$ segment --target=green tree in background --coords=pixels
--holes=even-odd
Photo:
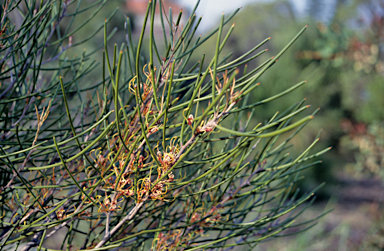
[[[352,139],[350,134],[359,123],[364,123],[366,128],[371,124],[382,127],[384,107],[382,96],[384,86],[382,82],[383,74],[383,40],[381,27],[383,22],[382,7],[382,1],[355,1],[347,5],[342,1],[337,1],[334,15],[330,16],[327,24],[317,22],[315,12],[320,13],[319,8],[316,9],[317,1],[309,1],[307,19],[297,17],[292,5],[288,2],[279,1],[270,3],[249,6],[242,11],[242,15],[237,16],[233,19],[237,26],[229,40],[232,49],[225,52],[238,56],[250,49],[253,41],[260,41],[267,36],[272,36],[271,40],[266,47],[269,51],[262,55],[253,63],[248,63],[249,68],[255,68],[257,63],[261,63],[283,46],[283,42],[293,30],[305,24],[303,19],[310,27],[303,37],[293,45],[293,50],[286,51],[288,56],[278,61],[275,67],[276,72],[264,74],[260,79],[260,85],[251,95],[256,99],[267,97],[273,95],[290,86],[296,79],[308,79],[308,83],[295,90],[296,95],[288,95],[255,111],[262,116],[276,110],[282,110],[301,96],[307,97],[315,107],[322,107],[318,114],[320,121],[307,127],[303,136],[295,145],[306,142],[308,135],[316,135],[319,129],[323,129],[322,137],[324,144],[329,144],[335,146],[336,150],[329,154],[319,170],[313,177],[318,177],[322,180],[332,178],[331,169],[338,173],[341,167],[347,167],[342,170],[357,171],[350,167],[357,159],[353,156],[359,153],[358,146],[344,148]],[[360,174],[364,164],[360,162],[358,169]],[[315,180],[307,179],[309,184],[315,184]],[[200,51],[207,51],[208,44]],[[339,140],[345,135],[343,143]],[[376,175],[376,171],[369,175]]]

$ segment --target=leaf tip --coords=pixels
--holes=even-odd
[[[309,118],[309,119],[313,119],[314,117],[312,114]]]

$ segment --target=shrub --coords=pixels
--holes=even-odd
[[[268,121],[256,124],[258,115],[253,113],[254,107],[273,101],[303,85],[305,80],[271,97],[259,101],[249,100],[249,94],[259,86],[258,78],[271,68],[296,39],[305,31],[305,27],[276,55],[249,72],[246,68],[241,75],[238,68],[262,54],[267,50],[255,51],[270,40],[264,40],[247,53],[235,59],[219,55],[235,25],[233,24],[225,35],[223,29],[237,11],[227,18],[222,17],[220,26],[205,38],[195,38],[196,29],[201,20],[192,14],[183,28],[180,22],[181,13],[175,22],[160,11],[164,33],[163,44],[155,39],[154,32],[155,8],[162,10],[162,1],[149,1],[144,23],[138,42],[133,42],[129,18],[126,22],[126,43],[110,52],[108,48],[107,18],[104,25],[104,46],[102,70],[96,83],[87,76],[98,66],[91,58],[97,50],[71,58],[66,57],[67,51],[93,38],[96,33],[86,38],[81,37],[81,30],[105,4],[105,0],[83,7],[80,1],[56,1],[26,2],[7,0],[1,10],[1,129],[1,249],[35,248],[46,250],[49,239],[55,238],[60,240],[56,248],[71,250],[113,250],[121,248],[132,250],[194,250],[228,248],[245,245],[251,248],[261,241],[280,236],[285,229],[302,230],[296,227],[310,222],[293,224],[306,207],[301,207],[305,202],[314,200],[313,193],[299,195],[296,182],[301,179],[300,172],[320,161],[305,163],[330,149],[310,154],[318,138],[297,157],[291,158],[287,152],[290,141],[313,117],[316,112],[296,118],[308,110],[309,106],[304,106],[305,99],[274,115]],[[208,60],[202,55],[200,62],[189,63],[192,54],[203,42],[216,35],[215,57]],[[77,27],[72,27],[74,18],[91,9],[95,11]],[[144,37],[148,37],[148,59],[143,55]],[[64,237],[60,239],[58,231],[64,232]]]

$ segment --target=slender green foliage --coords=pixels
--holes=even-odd
[[[235,59],[220,54],[235,26],[224,28],[238,10],[227,18],[223,14],[219,28],[203,38],[193,36],[201,19],[196,20],[194,12],[183,25],[182,12],[175,18],[165,12],[161,0],[149,0],[143,26],[149,23],[148,29],[143,28],[136,43],[130,27],[130,19],[126,20],[126,43],[109,52],[108,18],[98,30],[104,31],[104,47],[102,69],[98,81],[87,82],[87,77],[98,64],[90,61],[91,53],[72,58],[65,57],[68,50],[88,40],[81,37],[80,29],[90,21],[107,1],[98,1],[85,8],[80,1],[17,1],[7,0],[1,10],[0,126],[1,196],[0,210],[1,220],[0,250],[11,250],[16,248],[46,250],[47,238],[60,238],[60,250],[203,250],[211,249],[229,250],[236,246],[243,246],[250,250],[261,241],[284,235],[284,230],[312,223],[295,223],[296,219],[313,201],[313,194],[300,194],[296,186],[301,171],[319,162],[311,160],[326,152],[329,148],[312,153],[318,138],[297,156],[291,158],[287,152],[291,140],[314,116],[317,110],[310,114],[304,100],[271,117],[269,121],[259,121],[253,107],[273,101],[303,85],[305,81],[264,100],[250,102],[248,96],[260,84],[255,82],[265,73],[272,71],[276,61],[304,31],[305,27],[274,57],[248,72],[247,67],[241,75],[238,68],[265,52],[256,50],[270,40],[266,39],[245,54]],[[215,55],[211,60],[201,56],[201,62],[191,62],[192,55],[200,45],[210,38],[216,39]],[[78,27],[71,27],[75,17],[90,9],[94,12]],[[161,21],[163,38],[155,36],[154,23],[157,18]],[[144,60],[145,50],[149,52],[149,61]],[[56,234],[64,230],[64,240]],[[82,42],[72,43],[74,35]]]

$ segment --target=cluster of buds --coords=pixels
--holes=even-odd
[[[168,175],[168,182],[170,182],[174,181],[174,175],[171,171]]]
[[[163,190],[164,190],[163,187],[158,189],[153,189],[151,195],[150,193],[150,198],[153,200],[163,200],[164,193]],[[157,184],[160,185],[160,184],[161,183]],[[162,184],[161,185],[162,187]],[[157,188],[157,185],[156,186]]]
[[[57,210],[56,213],[57,219],[60,220],[64,219],[66,216],[64,215],[65,211],[64,209],[59,209],[61,210]]]
[[[187,119],[187,122],[189,126],[192,126],[192,124],[194,120],[194,116],[191,114],[190,114]]]
[[[143,91],[142,98],[144,100],[146,100],[149,94],[151,93],[152,89],[151,83],[150,85],[147,80],[147,83],[144,84],[143,82],[142,87]]]
[[[174,176],[171,171],[171,173],[168,174],[168,179],[160,181],[160,182],[153,187],[151,191],[150,198],[153,200],[159,200],[163,201],[165,196],[167,192],[168,185],[167,183],[174,181]]]
[[[125,190],[124,190],[123,194],[128,197],[134,196],[134,190],[132,189],[127,189]]]
[[[95,162],[95,166],[101,169],[103,173],[105,170],[105,168],[108,162],[108,156],[107,158],[103,156],[103,155],[100,148],[95,149],[91,150],[90,155],[89,155],[91,159]],[[94,153],[95,159],[93,156],[93,151]]]
[[[177,148],[171,148],[169,152],[165,152],[163,155],[159,150],[157,153],[158,160],[163,168],[163,171],[167,171],[168,168],[175,162],[178,150]]]
[[[155,200],[159,200],[163,201],[168,189],[168,185],[167,183],[174,181],[174,176],[172,172],[171,171],[168,175],[168,179],[163,180],[159,181],[151,190],[152,183],[153,184],[150,179],[151,178],[144,178],[138,182],[142,184],[141,185],[137,193],[138,195],[138,200],[141,201],[144,197],[148,196],[150,199]],[[161,168],[157,168],[159,173],[158,178],[156,181],[161,177],[161,172],[162,174]]]
[[[137,200],[140,202],[144,200],[144,198],[146,198],[149,192],[151,186],[151,182],[150,178],[146,177],[148,178],[144,178],[138,181],[137,188]],[[140,183],[141,185],[141,186],[139,185]]]
[[[106,165],[107,161],[106,157],[105,159],[103,155],[99,154],[98,157],[97,161],[96,163],[98,167],[104,167]]]
[[[103,202],[103,209],[100,209],[106,212],[112,212],[118,209],[120,209],[121,208],[117,206],[118,202],[116,198],[110,199],[110,196],[106,196],[106,197]]]
[[[173,162],[175,159],[175,157],[173,153],[172,152],[170,153],[166,153],[164,154],[162,164],[165,166],[170,166]]]
[[[221,214],[217,213],[219,212],[217,208],[217,207],[213,206],[209,212],[204,213],[200,213],[195,211],[192,215],[191,219],[191,223],[198,221],[202,218],[208,217],[206,219],[198,223],[199,227],[208,227],[213,225],[221,219]]]
[[[216,126],[218,124],[214,121],[216,120],[212,120],[208,121],[204,126],[204,122],[199,126],[198,126],[196,130],[196,134],[198,134],[206,132],[212,132]]]
[[[144,167],[144,164],[143,163],[145,159],[144,156],[140,155],[139,157],[138,164],[137,168],[140,169]]]
[[[181,246],[181,244],[186,245],[188,245],[189,240],[193,237],[190,234],[186,235],[182,234],[184,232],[179,229],[171,231],[165,234],[161,232],[159,233],[158,237],[154,239],[153,244],[156,243],[156,246],[153,245],[151,250],[165,251],[172,250],[176,250],[178,249],[176,248]]]
[[[233,80],[233,84],[230,88],[230,96],[229,101],[230,99],[230,103],[232,106],[235,105],[240,99],[240,95],[243,93],[238,91],[236,92],[234,92],[235,88],[235,80]],[[261,84],[259,83],[255,84],[257,85],[257,86]]]
[[[131,178],[127,177],[124,177],[128,175],[126,172],[125,174],[123,174],[118,184],[117,189],[120,193],[120,191],[124,191],[131,187],[130,184],[131,186],[133,182]],[[130,187],[127,187],[128,186]]]

